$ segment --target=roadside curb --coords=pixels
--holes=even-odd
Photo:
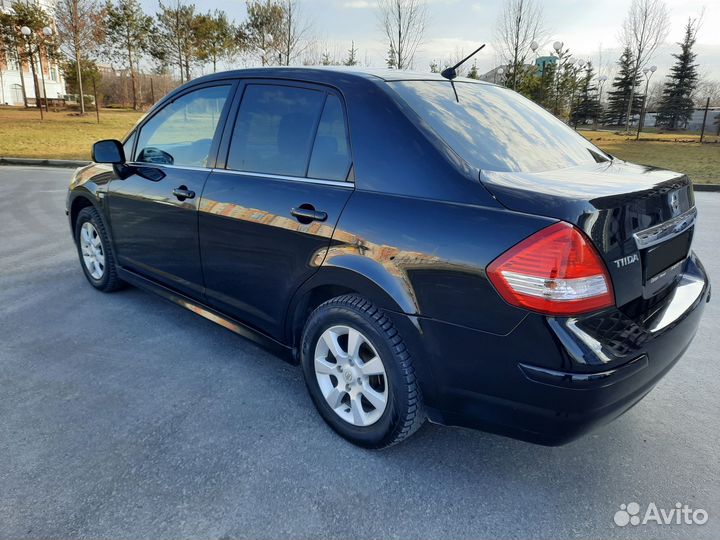
[[[55,167],[66,168],[75,168],[82,167],[89,164],[91,161],[71,160],[45,159],[15,158],[11,157],[0,157],[0,165],[10,165],[33,166]]]

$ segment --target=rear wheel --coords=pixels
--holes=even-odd
[[[123,283],[117,275],[115,260],[107,232],[99,212],[93,207],[86,207],[79,212],[75,225],[75,238],[82,269],[86,277],[93,287],[104,292],[111,292],[122,287]]]
[[[315,406],[328,424],[339,434],[355,444],[370,448],[383,448],[401,441],[416,431],[425,420],[420,391],[410,356],[401,337],[385,314],[370,302],[359,296],[348,295],[332,299],[318,307],[311,315],[303,332],[301,358],[306,383]]]

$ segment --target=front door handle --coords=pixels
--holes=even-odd
[[[292,208],[291,213],[300,223],[307,224],[313,221],[318,221],[322,222],[326,221],[328,216],[326,212],[321,211],[317,211],[310,205],[303,205],[299,207]]]
[[[183,201],[187,199],[193,199],[195,196],[195,192],[187,189],[184,185],[177,188],[173,189],[173,194],[178,200]]]

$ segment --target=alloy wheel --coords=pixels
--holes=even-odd
[[[98,280],[102,279],[105,271],[105,254],[101,239],[97,230],[91,222],[87,221],[82,225],[80,233],[80,246],[83,260],[86,268],[93,279]]]
[[[354,328],[342,324],[326,329],[319,338],[315,348],[314,369],[319,387],[327,403],[340,418],[353,425],[362,427],[372,425],[380,419],[387,405],[388,399],[388,383],[383,361],[368,338]]]

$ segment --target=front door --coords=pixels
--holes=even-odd
[[[226,82],[192,89],[167,104],[142,125],[135,136],[137,140],[133,161],[129,156],[131,176],[111,181],[108,195],[113,237],[119,265],[161,282],[177,290],[197,296],[202,294],[203,285],[198,242],[198,205],[204,186],[214,162],[223,117],[231,100],[233,83]]]
[[[276,83],[253,83],[245,86],[234,127],[226,129],[226,140],[231,134],[225,170],[215,169],[208,179],[200,206],[199,223],[200,245],[208,303],[276,337],[281,336],[286,309],[295,290],[320,267],[341,212],[352,192],[353,184],[349,179],[351,163],[344,109],[341,99],[334,92],[318,87]]]

